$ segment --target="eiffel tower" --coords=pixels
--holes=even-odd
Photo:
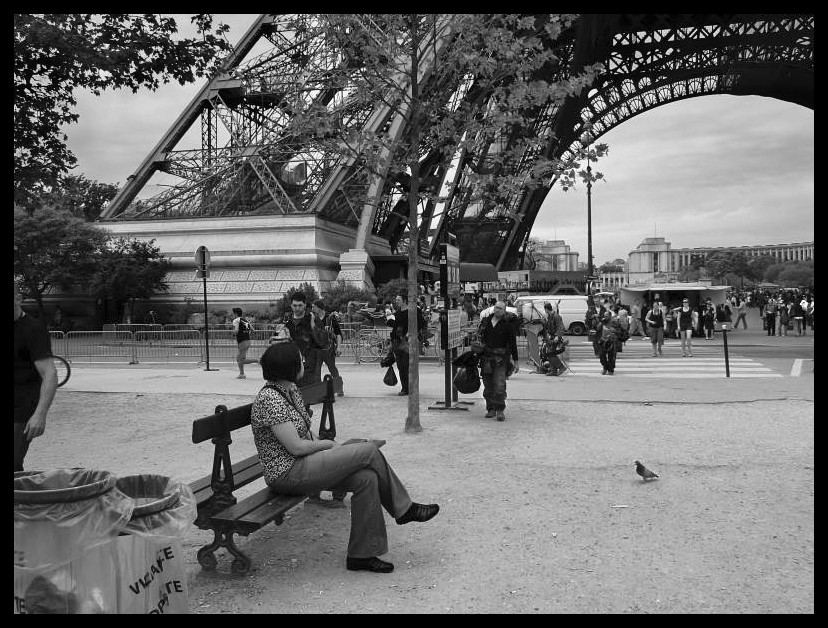
[[[288,130],[294,112],[313,106],[335,111],[342,124],[404,138],[407,131],[401,114],[384,105],[354,107],[341,80],[343,58],[333,53],[323,28],[312,16],[265,14],[258,17],[223,64],[222,71],[206,83],[100,216],[111,230],[157,238],[183,269],[183,259],[211,233],[226,238],[239,228],[250,239],[259,229],[280,240],[277,245],[242,241],[212,257],[231,283],[216,290],[237,296],[278,293],[283,286],[274,280],[312,279],[322,291],[335,278],[369,286],[376,265],[408,252],[406,178],[370,174],[360,161],[319,155]],[[587,127],[594,141],[628,119],[659,106],[687,98],[717,94],[766,96],[814,108],[814,15],[772,14],[592,14],[580,16],[553,44],[559,61],[548,80],[567,80],[589,64],[601,62],[605,70],[580,94],[542,113],[535,122],[550,140],[522,163],[540,154],[553,159],[567,160],[579,151]],[[451,202],[421,202],[419,251],[425,265],[437,263],[439,246],[449,231],[456,235],[462,261],[490,263],[500,270],[520,268],[532,226],[550,187],[522,188],[497,205],[464,200],[465,182],[479,156],[470,151],[452,158],[444,156],[438,146],[422,146],[422,174],[432,187],[456,183]],[[427,69],[441,50],[451,45],[451,15],[435,16],[432,39],[423,44],[420,65]],[[138,198],[154,175],[165,173],[178,181],[159,194]],[[365,36],[382,42],[382,28],[371,15],[361,15]],[[457,84],[438,84],[431,88],[456,93]],[[193,278],[185,271],[170,278],[185,283]],[[299,232],[304,245],[284,241]],[[284,263],[294,271],[273,274]]]

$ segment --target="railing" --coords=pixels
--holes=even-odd
[[[164,359],[169,362],[175,358],[190,358],[200,362],[204,360],[204,345],[202,337],[197,331],[192,330],[186,331],[142,331],[135,334],[133,349],[132,363],[154,359]]]
[[[157,361],[174,362],[205,362],[206,352],[203,331],[188,325],[148,326],[154,328],[134,332],[109,330],[103,331],[74,331],[70,332],[50,331],[52,352],[73,361],[100,362],[126,362],[132,364]],[[354,364],[377,362],[386,354],[390,345],[391,328],[366,326],[359,323],[341,323],[342,341],[339,347],[341,357],[353,357]],[[234,361],[238,349],[234,330],[222,327],[214,329],[209,327],[209,352],[211,360]],[[247,357],[259,359],[268,346],[273,329],[253,329],[251,333],[251,344]],[[440,325],[428,327],[433,334],[428,340],[429,346],[424,349],[422,356],[436,359],[438,364],[443,364],[444,353],[440,348]],[[463,338],[459,351],[467,349],[476,337],[476,326],[465,326],[455,334]],[[524,359],[532,359],[532,340],[522,335],[517,339],[519,355]]]

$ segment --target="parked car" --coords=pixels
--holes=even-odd
[[[536,320],[541,316],[545,316],[544,304],[549,303],[556,307],[562,319],[565,330],[574,335],[585,335],[587,331],[586,318],[588,307],[588,297],[584,295],[566,295],[557,294],[553,295],[534,295],[518,297],[515,302],[519,318],[521,319],[521,326],[532,320]]]

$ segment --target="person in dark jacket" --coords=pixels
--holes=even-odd
[[[320,343],[316,332],[324,330],[324,323],[308,308],[306,295],[301,292],[295,292],[291,298],[291,313],[286,316],[283,322],[290,333],[290,338],[300,349],[305,367],[304,376],[299,385],[303,386],[321,381],[321,370],[322,362],[320,358],[320,350],[324,349],[324,344]]]
[[[514,372],[519,372],[517,346],[514,328],[506,319],[506,303],[498,300],[493,307],[492,315],[483,319],[480,324],[478,336],[483,348],[480,364],[487,410],[486,418],[495,418],[499,421],[505,421],[506,379]]]
[[[408,336],[409,332],[408,323],[408,301],[404,295],[398,295],[395,300],[395,311],[393,320],[389,320],[388,324],[391,328],[391,342],[399,374],[399,380],[402,389],[397,395],[404,396],[409,395],[409,355]],[[423,334],[427,328],[427,322],[421,310],[417,307],[418,336],[417,340],[418,348]]]

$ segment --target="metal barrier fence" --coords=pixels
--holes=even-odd
[[[204,342],[198,331],[191,330],[189,331],[166,331],[136,332],[133,347],[132,363],[162,359],[169,361],[174,358],[190,358],[200,362],[204,360]]]
[[[73,331],[67,333],[64,357],[71,360],[85,359],[91,363],[93,359],[110,358],[119,358],[131,363],[133,362],[134,337],[132,333],[127,331]]]
[[[203,331],[191,328],[165,328],[140,331],[94,331],[50,332],[53,353],[72,361],[101,362],[123,361],[131,364],[156,361],[204,362],[207,358]],[[367,326],[355,323],[341,324],[342,340],[340,347],[340,358],[353,357],[355,364],[377,362],[386,354],[390,345],[390,328]],[[211,361],[234,361],[237,353],[237,342],[233,329],[209,329],[209,353]],[[246,357],[259,359],[268,346],[272,329],[253,329],[251,333],[251,345]],[[435,359],[441,365],[445,354],[440,348],[440,326],[428,328],[433,334],[422,356]],[[455,333],[463,337],[461,352],[467,348],[475,337],[474,330],[465,328]],[[532,346],[527,344],[527,339],[522,336],[517,339],[519,355],[524,358],[531,356]]]

